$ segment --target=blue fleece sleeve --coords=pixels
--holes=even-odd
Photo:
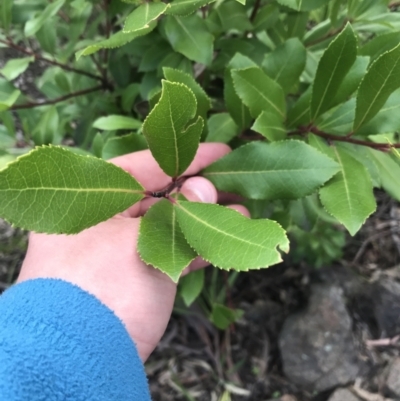
[[[149,401],[150,397],[144,369],[135,346],[122,323],[113,312],[101,303],[98,299],[76,286],[61,280],[51,279],[36,279],[13,286],[0,297],[0,400],[15,401],[107,401]]]

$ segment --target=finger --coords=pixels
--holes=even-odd
[[[242,202],[246,199],[245,198],[239,195],[232,193],[220,191],[218,191],[218,203],[221,204],[230,204],[235,203]]]
[[[171,177],[167,176],[161,169],[151,154],[149,150],[145,150],[133,153],[112,159],[110,161],[127,171],[132,175],[144,186],[146,190],[154,191],[162,189],[171,182]],[[228,145],[221,143],[201,143],[193,161],[183,175],[194,175],[207,166],[231,151]]]
[[[210,181],[205,178],[201,177],[191,177],[184,182],[180,191],[188,200],[196,202],[211,203],[216,203],[218,196],[216,189]]]

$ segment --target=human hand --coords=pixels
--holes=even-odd
[[[136,248],[140,217],[157,200],[153,198],[146,198],[124,212],[76,235],[51,235],[30,233],[28,250],[17,282],[38,278],[58,278],[75,284],[95,296],[113,311],[123,322],[129,334],[136,344],[141,359],[145,361],[158,343],[165,330],[171,314],[176,293],[176,284],[166,275],[141,261]],[[162,189],[171,182],[171,178],[164,174],[149,151],[145,150],[110,160],[133,175],[147,191],[156,191]],[[216,203],[218,196],[216,189],[209,181],[202,177],[193,177],[186,180],[181,189],[182,194],[191,201]],[[194,160],[184,175],[193,175],[230,151],[229,147],[223,144],[207,143],[200,145]],[[197,257],[184,273],[208,265]],[[235,208],[243,213],[249,214],[243,206],[236,205]]]

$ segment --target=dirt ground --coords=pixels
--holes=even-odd
[[[176,401],[180,400],[217,401],[241,400],[256,401],[278,400],[285,401],[377,401],[400,400],[400,205],[381,192],[377,192],[379,208],[354,238],[348,237],[343,259],[330,266],[317,269],[304,263],[292,264],[289,257],[284,263],[265,270],[240,274],[232,287],[225,284],[227,305],[243,310],[244,315],[226,331],[217,330],[207,319],[197,303],[187,310],[178,303],[165,335],[146,365],[153,401]],[[16,278],[26,247],[27,234],[0,222],[0,291],[6,289]],[[206,276],[211,277],[212,267],[208,267]]]

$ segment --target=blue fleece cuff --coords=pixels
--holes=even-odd
[[[72,284],[61,280],[51,279],[36,279],[13,286],[0,297],[0,399],[10,401],[45,401],[95,401],[125,401],[149,401],[150,397],[144,369],[135,346],[122,323],[114,313],[93,296]]]

